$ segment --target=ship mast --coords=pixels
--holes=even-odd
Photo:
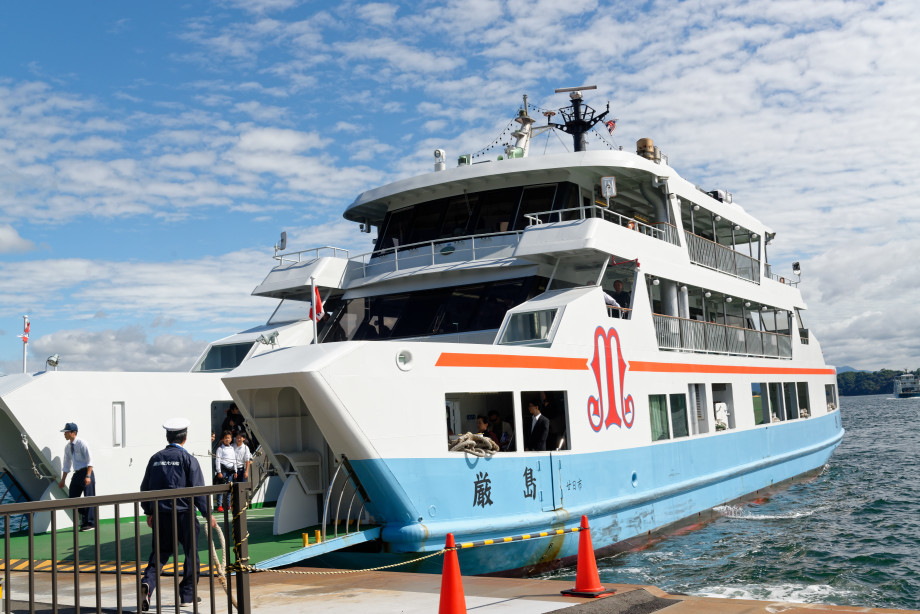
[[[555,93],[569,93],[573,105],[559,110],[565,121],[564,125],[550,123],[550,125],[573,136],[574,151],[578,152],[586,150],[585,134],[590,130],[609,113],[609,101],[605,112],[595,116],[595,109],[583,103],[583,98],[581,90],[592,90],[597,89],[596,85],[555,89]]]

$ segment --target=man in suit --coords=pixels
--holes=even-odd
[[[545,451],[550,425],[549,419],[541,413],[539,405],[535,400],[528,403],[528,410],[532,418],[531,424],[525,424],[525,431],[528,435],[527,440],[527,449],[534,451]]]

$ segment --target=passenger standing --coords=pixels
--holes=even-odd
[[[217,449],[215,453],[215,470],[218,484],[228,484],[232,482],[237,470],[236,455],[232,442],[232,433],[228,429],[222,432],[221,440],[221,444]],[[228,492],[218,497],[218,506],[217,511],[222,513],[225,509],[229,510],[230,506],[230,494]]]
[[[190,498],[176,499],[174,503],[168,499],[157,502],[159,547],[160,558],[156,561],[156,546],[152,546],[152,552],[142,580],[142,610],[147,611],[149,607],[149,595],[155,590],[161,569],[170,557],[174,557],[174,569],[178,570],[178,553],[173,551],[173,528],[172,511],[175,504],[177,533],[176,540],[182,547],[184,555],[183,576],[179,586],[181,606],[191,605],[194,601],[199,569],[197,550],[198,533],[200,529],[195,513],[195,508],[208,519],[212,527],[216,527],[216,518],[212,516],[205,496],[196,496],[193,504]],[[159,490],[198,487],[205,486],[199,462],[184,448],[190,421],[183,418],[172,418],[163,424],[168,444],[166,448],[154,454],[150,459],[140,488],[141,492]],[[153,527],[153,501],[141,502],[148,527]]]
[[[532,419],[528,429],[525,425],[525,432],[529,433],[527,449],[534,451],[545,451],[550,424],[549,419],[540,412],[540,408],[537,402],[531,401],[528,405],[528,410]]]
[[[78,427],[75,423],[67,422],[62,432],[68,443],[65,447],[61,479],[58,485],[64,489],[67,475],[73,469],[74,473],[69,486],[69,497],[77,498],[83,495],[90,497],[95,496],[95,477],[93,469],[93,459],[86,441],[78,437]],[[96,522],[95,507],[79,508],[79,514],[81,521],[79,531],[94,530]]]
[[[236,434],[236,442],[234,448],[236,467],[236,473],[233,481],[249,481],[249,471],[252,461],[252,454],[249,447],[246,442],[246,434],[243,430]]]

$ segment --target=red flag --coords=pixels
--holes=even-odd
[[[613,134],[616,126],[616,120],[610,120],[605,123],[606,126],[608,130],[611,135]]]
[[[323,306],[318,287],[315,287],[315,296],[309,312],[309,319],[319,321],[323,315]]]
[[[23,334],[19,336],[22,338],[24,344],[27,344],[29,340],[30,326],[30,321],[27,319],[25,319],[24,330]]]

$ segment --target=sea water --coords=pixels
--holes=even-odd
[[[667,591],[694,595],[894,608],[920,609],[920,399],[894,399],[890,394],[841,398],[844,439],[819,477],[788,487],[759,502],[718,508],[721,516],[696,531],[668,537],[642,550],[627,552],[597,561],[601,582],[655,585]],[[555,571],[546,577],[574,579],[574,568]]]

